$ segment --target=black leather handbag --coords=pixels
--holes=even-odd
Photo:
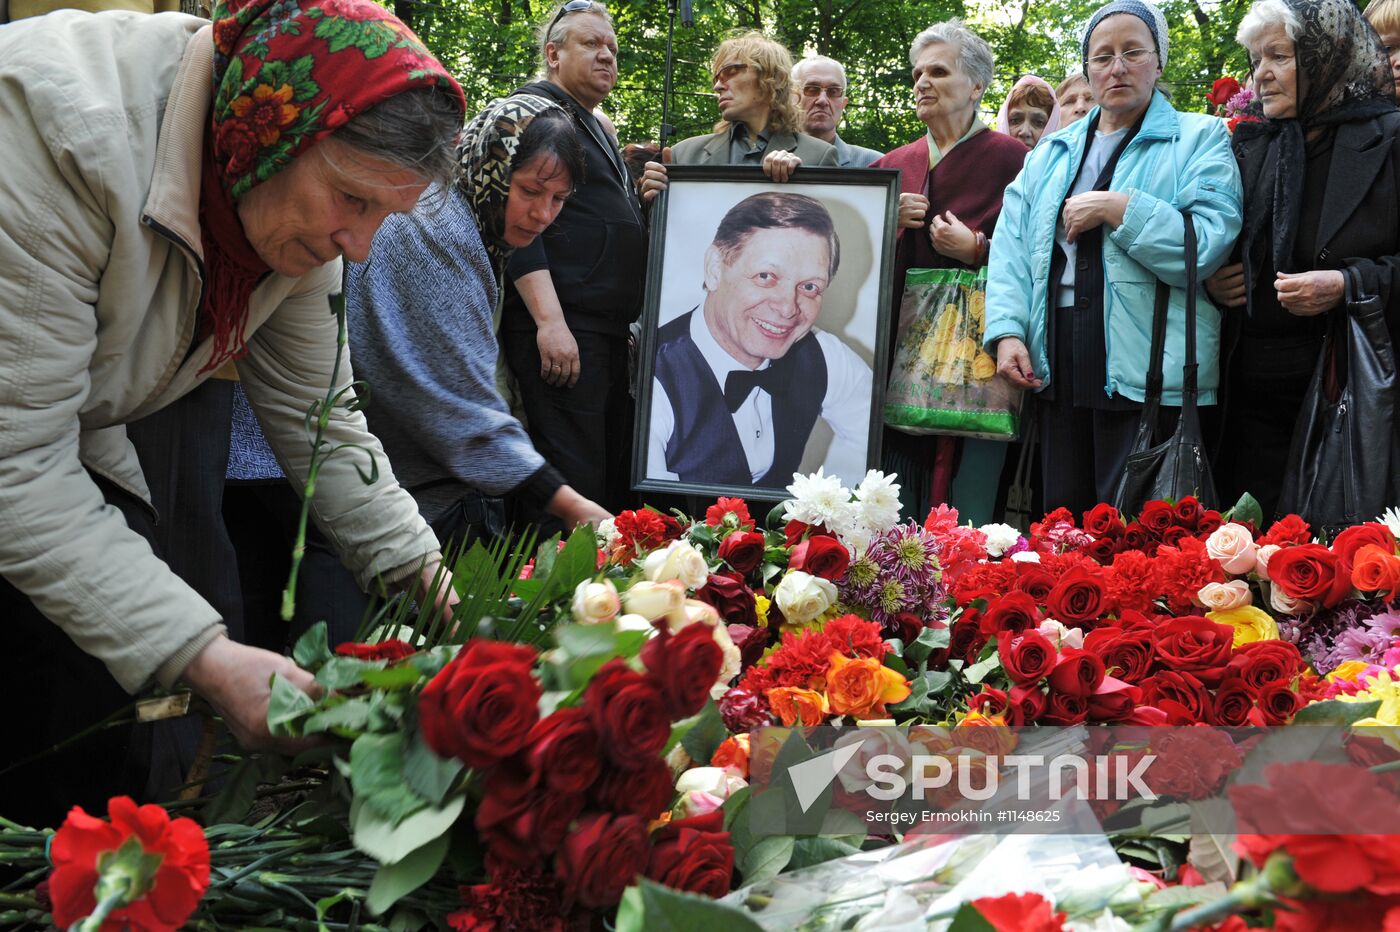
[[[1151,359],[1142,416],[1113,504],[1124,514],[1136,515],[1146,502],[1159,499],[1176,500],[1194,494],[1206,508],[1215,507],[1217,496],[1204,442],[1197,403],[1198,385],[1198,366],[1196,353],[1197,237],[1193,219],[1189,211],[1182,211],[1184,220],[1186,280],[1185,360],[1183,369],[1181,412],[1174,432],[1164,443],[1155,442],[1162,392],[1169,290],[1166,284],[1158,281],[1153,320]]]
[[[1359,271],[1349,267],[1342,270],[1346,281],[1344,311],[1334,313],[1294,432],[1279,505],[1279,514],[1298,513],[1316,529],[1329,534],[1345,527],[1374,519],[1386,508],[1400,502],[1400,427],[1396,415],[1398,392],[1395,354],[1380,298],[1364,294]]]

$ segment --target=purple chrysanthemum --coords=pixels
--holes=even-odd
[[[937,538],[912,521],[876,536],[863,554],[853,561],[840,588],[840,600],[848,608],[863,614],[880,623],[888,630],[894,630],[896,616],[907,611],[925,620],[943,621],[947,615],[945,602],[947,594],[937,556]]]

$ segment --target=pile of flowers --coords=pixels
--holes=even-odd
[[[1261,103],[1252,88],[1242,86],[1236,78],[1227,75],[1216,80],[1206,98],[1214,106],[1216,115],[1227,120],[1227,129],[1232,134],[1240,122],[1259,122],[1263,119]]]

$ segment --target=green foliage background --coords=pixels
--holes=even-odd
[[[916,34],[931,24],[960,15],[990,43],[996,56],[996,78],[983,103],[989,120],[1017,77],[1032,71],[1055,83],[1079,61],[1078,31],[1101,0],[693,0],[695,27],[675,29],[675,82],[672,119],[680,138],[708,132],[717,116],[709,89],[708,54],[730,30],[757,27],[785,43],[797,59],[810,49],[843,61],[850,78],[850,100],[841,134],[848,141],[886,151],[916,137],[923,130],[911,111],[908,49]],[[552,7],[542,0],[393,0],[394,11],[408,22],[461,81],[473,109],[533,78],[539,68],[533,30]],[[665,0],[616,0],[610,6],[620,42],[620,83],[602,107],[616,123],[623,143],[657,139],[662,112],[667,12]],[[1171,29],[1167,77],[1178,109],[1203,111],[1211,82],[1223,73],[1244,74],[1248,60],[1232,38],[1250,0],[1169,0],[1162,5]]]

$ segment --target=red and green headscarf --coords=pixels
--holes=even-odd
[[[213,9],[214,57],[212,118],[207,141],[201,192],[201,224],[206,262],[206,284],[201,312],[202,330],[214,336],[214,353],[206,371],[246,352],[243,332],[251,292],[268,271],[244,236],[234,203],[359,114],[404,91],[438,85],[449,91],[465,114],[465,100],[458,84],[404,23],[370,0],[220,0]]]

